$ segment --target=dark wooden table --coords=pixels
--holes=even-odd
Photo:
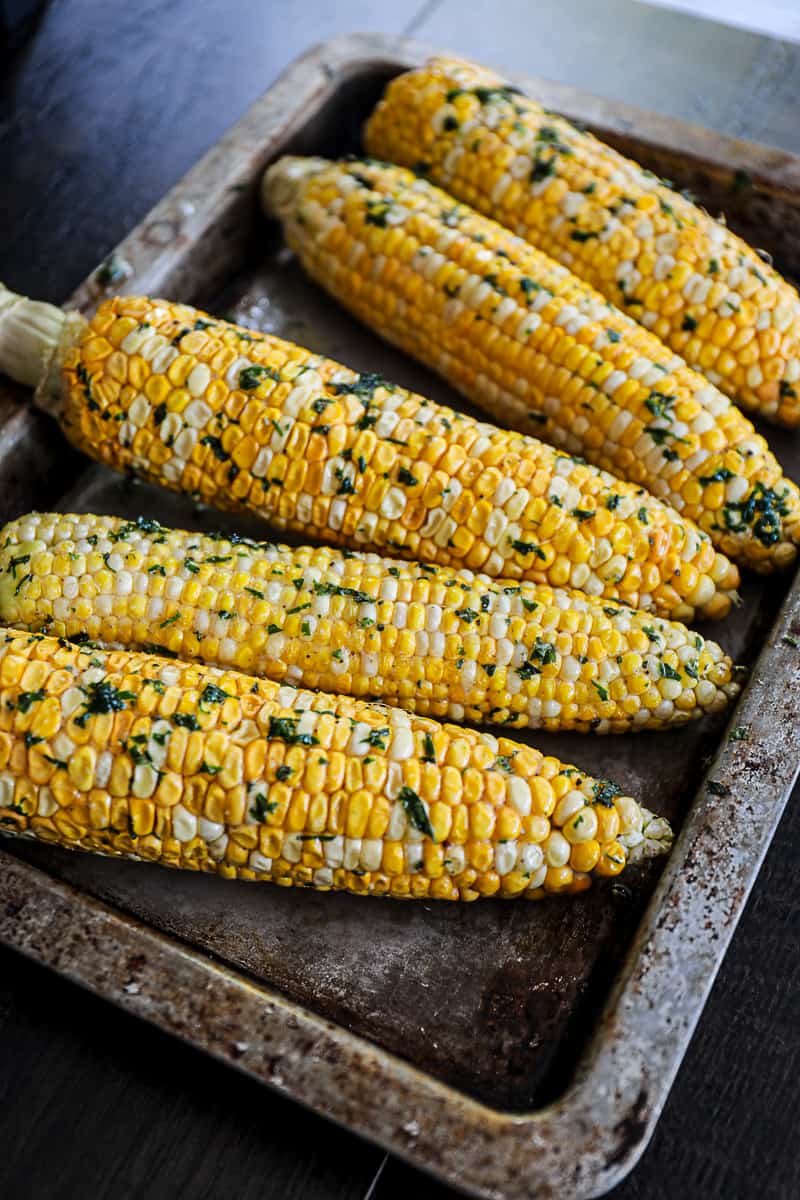
[[[0,54],[0,279],[22,291],[60,301],[308,42],[358,27],[403,32],[716,126],[799,150],[800,49],[617,0],[542,0],[534,6],[518,0],[402,0],[274,1],[221,0],[109,3],[98,0],[54,0],[23,48]],[[401,1195],[443,1200],[451,1193],[368,1145],[5,950],[0,954],[0,1197],[16,1200],[115,1200],[188,1198],[388,1200]],[[800,1069],[800,908],[794,875],[800,836],[800,810],[791,803],[651,1145],[634,1174],[613,1194],[620,1199],[789,1200],[800,1195],[797,1116]]]

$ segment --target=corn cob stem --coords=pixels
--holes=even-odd
[[[76,334],[86,324],[78,314],[68,314],[52,305],[32,300],[11,291],[0,282],[0,370],[18,382],[37,390],[36,400],[40,407],[53,412],[53,393],[55,393],[55,416],[58,411],[59,380],[58,375],[59,351],[65,338]]]
[[[593,137],[511,88],[499,76],[469,62],[437,57],[422,68],[394,79],[367,124],[364,139],[369,153],[409,167],[417,166],[441,186],[552,255],[642,323],[727,394],[749,409],[791,427],[800,423],[800,296],[760,255],[686,196]]]
[[[108,465],[197,497],[215,507],[252,511],[278,527],[297,530],[310,537],[483,572],[493,576],[574,588],[682,620],[727,615],[738,583],[737,569],[714,549],[706,534],[642,490],[557,452],[534,439],[494,428],[398,388],[373,374],[359,374],[280,339],[212,319],[189,307],[127,296],[103,303],[85,328],[71,330],[69,344],[60,346],[62,426],[73,444]]]
[[[346,698],[306,692],[241,675],[134,653],[86,650],[46,637],[0,630],[0,828],[4,832],[101,853],[237,878],[367,894],[468,900],[490,895],[540,897],[549,892],[578,892],[589,886],[591,875],[617,875],[630,857],[666,850],[671,830],[605,780],[595,780],[528,747]]]
[[[424,715],[517,727],[613,732],[672,726],[723,708],[738,691],[731,662],[718,646],[680,625],[576,593],[450,569],[322,548],[298,548],[170,530],[151,520],[34,513],[8,524],[0,533],[0,623],[68,638],[82,634],[101,644],[162,652],[334,693],[377,698]]]
[[[722,394],[669,353],[653,335],[610,306],[596,291],[527,243],[403,169],[369,161],[341,163],[285,159],[268,169],[264,186],[267,209],[282,217],[288,241],[312,276],[378,332],[434,368],[463,393],[512,426],[526,431],[533,426],[547,439],[645,487],[701,526],[724,553],[762,572],[786,565],[795,559],[800,531],[800,494],[750,423]]]

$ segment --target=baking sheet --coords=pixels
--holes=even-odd
[[[579,1175],[570,1179],[571,1195],[595,1195],[628,1168],[645,1143],[798,768],[796,652],[778,630],[792,624],[798,597],[775,625],[791,579],[745,583],[742,607],[711,632],[740,660],[752,664],[768,643],[735,723],[748,727],[748,737],[726,746],[723,717],[675,732],[608,739],[532,734],[534,744],[615,780],[684,828],[643,925],[641,919],[662,865],[652,863],[573,900],[544,903],[412,904],[239,885],[9,841],[0,859],[0,937],[458,1183],[484,1195],[543,1195],[564,1184],[560,1150],[567,1128],[573,1148],[585,1141]],[[413,43],[367,36],[330,43],[297,64],[132,234],[119,253],[133,268],[123,288],[195,301],[465,408],[445,385],[364,331],[308,281],[256,210],[255,187],[263,164],[283,149],[335,153],[356,149],[358,128],[390,73],[425,56]],[[722,198],[731,219],[793,269],[800,240],[797,161],[685,127],[555,88],[559,108],[582,117],[718,207]],[[146,515],[177,525],[267,534],[264,525],[196,509],[188,502],[118,478],[63,451],[57,431],[10,389],[0,404],[4,520],[36,505]],[[337,1051],[324,1070],[301,1071],[295,1044],[305,1032],[317,1046],[323,1030]],[[185,972],[228,997],[223,1011],[197,1016]],[[722,745],[723,761],[711,769],[731,795],[695,794],[710,758]],[[800,465],[791,437],[770,432],[770,439],[796,478]],[[75,299],[88,308],[102,290],[89,279]],[[267,1006],[274,1006],[276,1027],[252,1036]],[[529,80],[530,91],[552,105],[552,86]],[[347,1088],[356,1061],[362,1069],[352,1101]],[[45,935],[65,921],[66,944]],[[120,958],[128,942],[148,947]]]

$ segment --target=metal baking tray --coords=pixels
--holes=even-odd
[[[800,760],[800,587],[789,577],[744,584],[742,606],[712,633],[753,672],[730,724],[712,719],[677,732],[608,738],[534,734],[535,744],[618,782],[674,821],[681,833],[667,865],[652,864],[575,899],[466,905],[369,899],[244,885],[6,840],[0,855],[0,936],[6,943],[476,1196],[492,1197],[599,1196],[631,1169],[650,1136],[793,784]],[[263,166],[283,151],[338,154],[357,150],[360,126],[390,75],[422,61],[430,49],[402,39],[360,35],[330,41],[298,60],[120,245],[116,255],[130,266],[123,281],[106,286],[107,270],[86,280],[71,302],[87,311],[109,287],[183,299],[278,333],[456,405],[461,403],[440,381],[366,332],[309,282],[258,210],[256,188]],[[791,272],[800,269],[800,160],[529,77],[518,81],[545,104],[580,119],[610,141],[694,192]],[[48,506],[153,515],[176,525],[268,532],[262,525],[198,510],[191,503],[121,479],[73,454],[49,419],[32,410],[23,392],[7,386],[0,393],[0,516]],[[800,453],[790,437],[771,430],[770,438],[791,474],[800,475]]]

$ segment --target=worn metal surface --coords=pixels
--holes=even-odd
[[[800,758],[798,652],[779,636],[800,625],[800,598],[794,589],[776,625],[774,620],[790,580],[745,586],[745,604],[715,634],[742,662],[759,658],[753,681],[733,720],[747,735],[726,745],[717,721],[675,733],[608,740],[538,735],[532,740],[622,784],[685,825],[638,933],[657,869],[564,903],[411,904],[255,888],[13,843],[0,856],[0,936],[57,969],[476,1193],[489,1196],[597,1195],[630,1167],[647,1139],[777,821]],[[264,162],[286,148],[333,153],[357,148],[357,130],[388,75],[424,56],[425,50],[397,40],[370,37],[337,41],[299,61],[119,248],[133,269],[123,288],[198,301],[453,402],[444,385],[364,332],[306,281],[257,212],[254,187]],[[755,206],[781,201],[780,220],[759,230],[759,243],[793,266],[800,236],[800,166],[791,158],[528,79],[532,94],[588,122],[727,211],[732,224],[747,229]],[[0,395],[2,517],[61,500],[64,507],[147,514],[192,527],[254,529],[253,524],[194,510],[187,502],[120,481],[98,467],[82,472],[46,419],[28,410],[21,391]],[[707,756],[722,746],[710,773],[730,794],[695,793]],[[769,435],[795,477],[800,461],[788,436]],[[89,280],[75,299],[90,308],[102,290]],[[568,1167],[561,1147],[580,1154],[579,1168]]]

